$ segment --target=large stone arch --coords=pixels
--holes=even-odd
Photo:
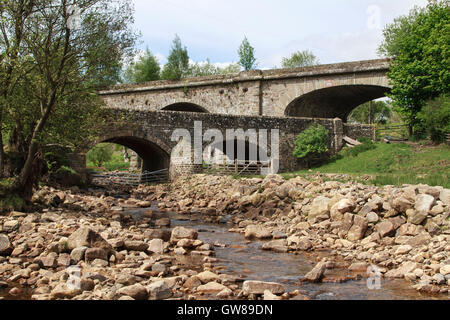
[[[360,84],[332,86],[326,87],[308,92],[293,99],[287,106],[285,110],[285,115],[295,117],[324,118],[339,118],[346,122],[348,116],[352,111],[363,103],[384,97],[391,89],[385,86]]]

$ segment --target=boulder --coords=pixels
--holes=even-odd
[[[254,281],[248,281],[250,280],[243,282],[242,292],[247,296],[251,294],[261,295],[262,294],[267,290],[271,292],[273,294],[283,294],[285,291],[285,287],[281,284],[272,282]]]
[[[164,252],[167,247],[166,243],[161,239],[152,239],[148,244],[148,248],[147,250],[151,252],[156,254],[160,254],[164,253]]]
[[[450,206],[450,189],[442,189],[439,196],[439,200],[443,202],[444,205],[449,206]]]
[[[268,250],[277,252],[284,253],[288,251],[287,242],[287,240],[285,239],[277,239],[279,240],[275,240],[265,243],[262,247],[263,250]]]
[[[408,199],[404,197],[400,196],[401,197],[397,197],[391,200],[390,204],[392,208],[396,210],[397,212],[404,213],[406,212],[406,210],[413,208],[414,204],[413,202]]]
[[[183,239],[190,239],[194,240],[198,238],[198,233],[196,230],[188,228],[182,227],[175,227],[172,231],[170,241],[172,243],[176,243],[180,240]]]
[[[131,251],[135,251],[144,252],[148,249],[149,245],[146,243],[142,241],[136,240],[128,240],[124,241],[124,246],[127,250]]]
[[[101,248],[87,248],[84,255],[85,255],[85,260],[88,262],[95,260],[95,259],[108,260],[108,252],[105,250]]]
[[[305,281],[314,282],[320,282],[326,270],[326,267],[327,263],[325,262],[319,262],[312,270],[305,275],[304,279]]]
[[[245,238],[250,240],[255,239],[268,239],[272,238],[272,233],[267,229],[260,225],[250,225],[246,227],[245,232]]]
[[[167,284],[164,280],[160,280],[152,283],[146,287],[149,295],[149,299],[152,300],[161,300],[170,298],[173,295],[171,290]]]
[[[103,248],[106,252],[110,253],[112,249],[111,245],[102,237],[96,232],[89,228],[81,227],[70,235],[67,241],[67,246],[69,250],[72,250],[79,247],[98,248]]]
[[[330,213],[330,205],[331,199],[323,196],[319,196],[314,199],[311,205],[310,212],[309,210],[308,216],[308,220],[316,220],[320,217],[329,217]]]
[[[219,283],[214,281],[215,282],[210,282],[206,284],[198,286],[197,288],[197,292],[209,293],[212,292],[220,292],[229,288]]]
[[[332,221],[339,221],[343,219],[344,214],[348,212],[352,212],[356,207],[356,203],[353,200],[349,199],[342,199],[332,206],[330,210],[330,216]]]
[[[14,249],[9,240],[8,236],[3,234],[0,234],[0,256],[7,256],[11,254],[13,250]]]
[[[381,237],[393,236],[395,232],[395,229],[393,223],[390,221],[383,221],[379,223],[378,223],[375,228]]]
[[[146,288],[140,284],[134,284],[134,285],[123,287],[116,291],[117,294],[131,297],[136,300],[147,300],[148,296],[148,293]]]
[[[347,234],[347,239],[351,241],[355,241],[363,239],[365,233],[367,229],[368,225],[366,218],[357,215],[354,218],[352,227],[350,229]]]
[[[416,211],[421,212],[428,214],[431,209],[435,203],[435,199],[433,196],[426,194],[418,194],[415,200],[415,205],[414,207]]]
[[[204,271],[196,275],[196,276],[201,282],[205,284],[211,282],[215,281],[219,281],[220,277],[216,274],[210,271]]]

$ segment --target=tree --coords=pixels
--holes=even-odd
[[[282,67],[285,68],[289,68],[304,67],[317,65],[320,63],[316,56],[310,51],[309,50],[305,50],[303,51],[298,51],[294,53],[288,58],[283,58],[282,61]]]
[[[202,63],[195,63],[191,65],[189,73],[189,77],[197,77],[213,75],[229,74],[236,73],[240,72],[241,68],[239,64],[233,63],[224,68],[218,67],[210,63],[209,59],[207,59],[206,62]]]
[[[446,134],[450,133],[450,100],[448,96],[443,95],[438,98],[428,102],[421,112],[418,113],[418,118],[423,126],[423,128],[428,134],[432,141],[436,143],[440,143],[444,141]]]
[[[157,58],[147,48],[144,53],[135,62],[131,62],[125,71],[124,78],[126,83],[139,83],[158,80],[160,79],[160,75],[161,69]]]
[[[254,49],[250,44],[246,36],[244,39],[241,44],[239,48],[238,53],[240,58],[239,63],[246,71],[249,70],[254,69],[258,66],[257,65],[256,59],[254,53]]]
[[[102,167],[103,164],[111,160],[113,155],[113,149],[111,145],[107,144],[99,144],[90,150],[87,155],[87,160],[91,162],[97,167]]]
[[[428,100],[435,98],[442,94],[448,94],[450,83],[450,51],[448,50],[450,42],[450,13],[448,1],[442,0],[438,1],[430,1],[425,8],[415,8],[406,16],[401,16],[383,30],[384,40],[379,48],[379,53],[384,56],[394,58],[391,62],[388,75],[394,88],[389,95],[393,100],[394,105],[404,117],[410,129],[410,134],[413,134],[413,128],[418,125],[419,120],[417,115]]]
[[[163,70],[161,76],[162,79],[167,80],[179,80],[186,77],[189,73],[189,58],[187,48],[183,46],[180,39],[178,35],[176,35],[173,41],[172,49],[168,58],[168,61]]]
[[[17,148],[23,151],[23,164],[11,190],[20,194],[27,200],[31,197],[32,187],[40,177],[39,164],[42,159],[42,148],[49,142],[78,144],[94,133],[94,124],[103,123],[103,112],[100,108],[101,101],[95,92],[102,86],[115,84],[119,78],[122,58],[131,54],[136,37],[130,26],[132,22],[132,8],[130,0],[4,0],[0,0],[0,57],[10,56],[14,58],[1,59],[1,77],[10,79],[8,90],[3,90],[1,98],[2,114],[7,116],[8,129]],[[79,19],[79,23],[73,24],[74,18]],[[77,8],[75,17],[73,8]]]
[[[392,109],[391,105],[384,101],[372,101],[372,114],[370,117],[369,112],[370,108],[369,104],[370,102],[365,103],[358,107],[353,110],[348,117],[348,121],[363,124],[368,124],[370,118],[374,123],[385,122],[390,118],[392,114]]]

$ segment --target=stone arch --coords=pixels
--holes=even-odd
[[[166,106],[159,111],[170,111],[187,112],[208,113],[210,112],[205,108],[197,104],[190,102],[177,102]]]
[[[126,147],[136,152],[143,161],[143,171],[154,171],[162,169],[169,169],[170,165],[170,158],[171,148],[162,141],[145,133],[125,130],[123,131],[118,131],[109,133],[93,141],[91,141],[83,151],[87,153],[91,148],[100,143],[115,143]]]
[[[296,98],[289,103],[285,110],[285,115],[295,117],[324,118],[339,118],[346,122],[349,114],[356,108],[362,104],[369,101],[384,97],[391,90],[389,87],[377,85],[369,85],[353,84],[351,85],[343,85],[327,87],[311,91]]]

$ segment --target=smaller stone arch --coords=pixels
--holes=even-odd
[[[170,111],[187,112],[208,113],[210,112],[205,108],[197,104],[189,102],[178,102],[169,105],[161,109],[161,111]]]
[[[96,145],[100,143],[115,143],[126,147],[136,152],[143,161],[142,171],[154,171],[162,169],[170,169],[170,158],[171,148],[162,141],[143,132],[138,132],[130,130],[122,130],[120,131],[111,132],[94,140],[89,142],[83,150],[85,154]]]

